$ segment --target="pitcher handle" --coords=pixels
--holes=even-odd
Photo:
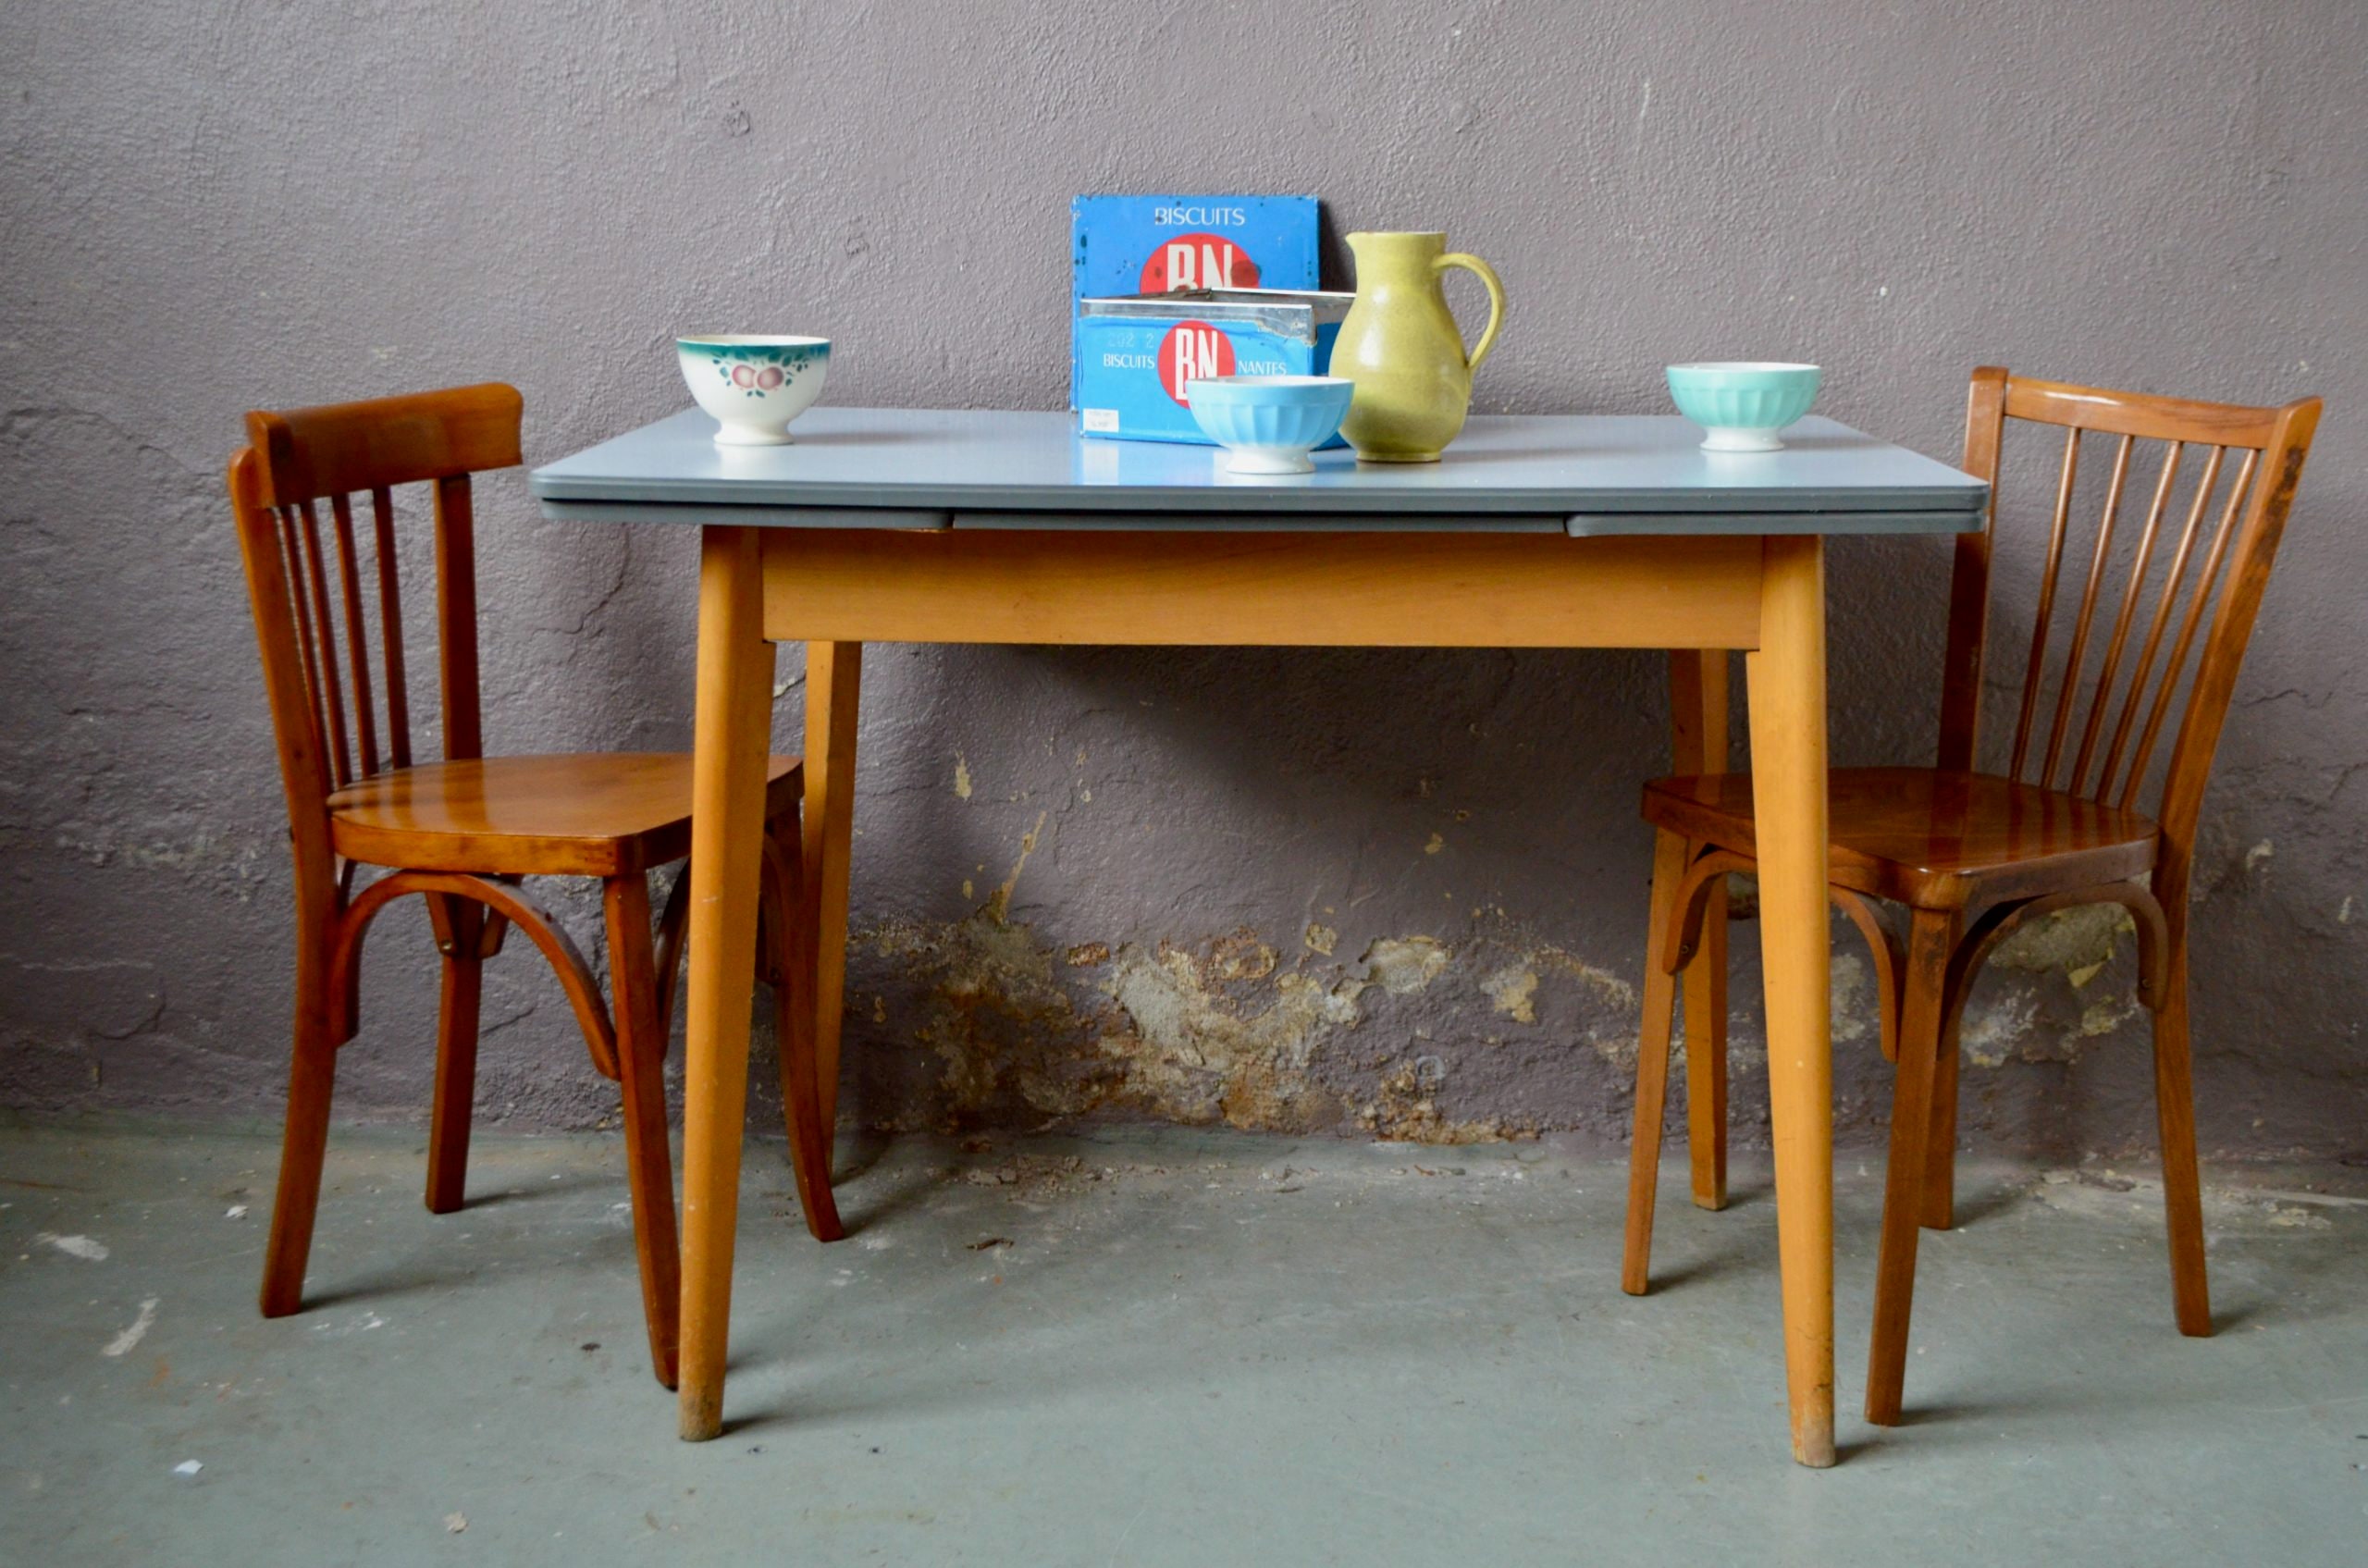
[[[1488,321],[1475,346],[1468,352],[1468,369],[1475,372],[1491,351],[1498,335],[1504,313],[1504,298],[1500,281],[1487,263],[1473,253],[1450,253],[1437,257],[1432,263],[1435,272],[1450,267],[1463,268],[1480,278],[1491,302]]]

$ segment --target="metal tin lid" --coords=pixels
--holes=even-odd
[[[1268,290],[1184,290],[1158,295],[1135,295],[1080,299],[1077,307],[1080,316],[1124,319],[1170,319],[1186,316],[1213,323],[1249,324],[1277,337],[1294,337],[1312,343],[1317,327],[1339,322],[1356,297],[1348,292]]]

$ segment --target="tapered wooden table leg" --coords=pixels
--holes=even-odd
[[[1832,1094],[1828,909],[1825,626],[1822,540],[1814,537],[1770,537],[1766,541],[1759,648],[1747,661],[1767,1026],[1787,1374],[1794,1457],[1802,1464],[1823,1467],[1834,1463],[1834,1352],[1832,1277]]]
[[[826,1130],[835,1126],[843,1006],[855,764],[862,644],[849,642],[810,642],[807,645],[804,852],[808,931],[815,969],[809,994],[816,1011],[815,1065],[820,1121]]]
[[[770,732],[772,648],[763,640],[758,533],[746,527],[708,527],[702,530],[688,953],[679,1431],[687,1441],[712,1438],[721,1429],[746,1075]]]

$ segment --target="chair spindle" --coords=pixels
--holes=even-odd
[[[390,490],[381,485],[371,490],[374,527],[374,549],[378,576],[380,629],[383,655],[390,765],[399,769],[412,764],[398,562]]]
[[[2157,487],[2144,522],[2123,598],[2108,640],[2067,787],[2071,794],[2080,795],[2113,693],[2127,639],[2140,601],[2176,480],[2186,443],[2173,440],[2167,447]]]
[[[2257,469],[2259,451],[2248,450],[2216,529],[2215,535],[2164,671],[2163,679],[2140,738],[2118,803],[2122,809],[2131,809],[2144,777],[2152,751],[2175,695],[2189,649],[2202,622]]]
[[[2020,777],[2026,760],[2044,669],[2044,659],[2078,468],[2081,430],[2076,426],[2067,428],[2057,498],[2053,518],[2008,776]]]
[[[375,710],[369,674],[368,631],[364,615],[351,497],[340,491],[331,498],[342,604],[347,629],[349,656],[354,689],[355,724],[362,777],[376,775],[380,768]]]
[[[322,680],[321,690],[327,716],[334,787],[344,788],[353,778],[342,694],[342,677],[336,650],[334,628],[315,509],[310,499],[300,503],[301,537],[308,568],[312,617],[318,641]]]
[[[327,713],[313,625],[310,590],[295,508],[285,506],[277,509],[286,562],[287,585],[294,611],[314,759],[325,780],[333,772]],[[332,779],[327,787],[337,787]]]
[[[469,475],[462,474],[437,480],[434,488],[434,528],[436,551],[440,689],[444,721],[444,755],[449,761],[482,757],[472,506]]]
[[[2214,445],[2210,451],[2164,578],[2160,599],[2141,648],[2097,784],[2096,798],[2102,800],[2110,795],[2152,673],[2154,661],[2175,609],[2203,518],[2217,484],[2227,448]]]
[[[2100,526],[2075,619],[2071,644],[2058,687],[2058,695],[2048,744],[2037,781],[2042,787],[2051,787],[2067,734],[2070,716],[2078,687],[2098,596],[2108,561],[2136,438],[2125,434],[2117,447]]]

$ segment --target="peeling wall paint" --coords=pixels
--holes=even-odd
[[[2135,960],[2118,967],[2109,982],[2098,983],[2116,956],[2130,950],[2137,932],[2132,916],[2118,905],[2063,910],[2033,920],[2011,932],[1990,956],[1985,999],[1978,1015],[1971,1015],[1962,1044],[1974,1067],[1995,1069],[2011,1059],[2028,1063],[2076,1062],[2090,1042],[2115,1036],[2125,1025],[2138,1023],[2137,1039],[2146,1040],[2145,1010],[2135,996]],[[2050,994],[2043,981],[2060,980],[2069,998],[2042,1014]]]
[[[1006,923],[991,904],[964,920],[931,926],[890,920],[866,934],[874,953],[894,964],[914,999],[908,1036],[942,1064],[931,1095],[919,1098],[894,1126],[991,1124],[1117,1112],[1264,1130],[1312,1132],[1354,1124],[1383,1134],[1462,1142],[1534,1128],[1450,1120],[1429,1093],[1446,1076],[1437,1056],[1380,1057],[1345,1038],[1388,1014],[1390,999],[1419,994],[1449,966],[1449,948],[1430,937],[1376,940],[1357,965],[1290,963],[1247,929],[1194,946],[1079,944],[1059,957],[1026,926]],[[882,999],[874,1022],[898,1021]]]
[[[921,20],[863,6],[633,8],[596,0],[298,8],[25,4],[0,9],[0,1105],[36,1114],[275,1115],[285,1074],[289,907],[276,774],[219,475],[245,411],[499,377],[525,390],[529,461],[544,461],[683,405],[668,338],[722,327],[831,332],[835,401],[1058,407],[1064,389],[1067,203],[1081,190],[1225,188],[1319,191],[1330,228],[1438,226],[1505,277],[1511,324],[1476,389],[1484,411],[1659,412],[1664,363],[1735,354],[1819,359],[1825,413],[1942,457],[1959,450],[1965,372],[1976,364],[2231,400],[2325,392],[2330,408],[2225,739],[2194,879],[2199,1119],[2215,1152],[2367,1154],[2368,639],[2368,456],[2362,456],[2368,179],[2355,0],[2003,3],[1943,15],[1821,3],[1368,6],[1330,0],[1228,13],[1221,34],[1175,5],[929,4]],[[844,1106],[857,1122],[917,1128],[1114,1115],[1452,1141],[1556,1130],[1624,1138],[1650,858],[1635,790],[1667,761],[1665,673],[1653,654],[880,648],[866,658]],[[694,541],[684,530],[544,525],[512,475],[478,490],[488,739],[503,748],[678,747],[689,740]],[[2001,948],[1966,1015],[1967,1139],[2051,1156],[2151,1146],[2150,1077],[2129,936],[2114,914],[2035,924]],[[1833,758],[1845,765],[1930,755],[1949,546],[1898,539],[1832,549]],[[551,982],[520,951],[488,974],[479,1116],[518,1127],[590,1127],[615,1116]],[[339,1058],[341,1116],[418,1118],[430,1078],[434,960],[416,910],[392,910],[371,939],[362,1035]],[[1887,1101],[1868,965],[1844,926],[1833,962],[1841,1136],[1879,1139]],[[1766,1136],[1755,925],[1734,926],[1736,1136]],[[2000,542],[2001,585],[2028,599],[2043,547],[2030,528]],[[802,733],[803,673],[789,648],[776,682],[778,746]],[[600,918],[585,888],[537,889],[588,951]],[[1159,102],[1190,103],[1202,134],[1179,142]],[[434,690],[432,650],[413,637],[412,690]]]

